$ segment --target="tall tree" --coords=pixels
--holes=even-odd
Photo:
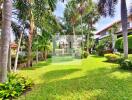
[[[28,0],[28,1],[31,6],[34,5],[35,5],[35,9],[32,9],[32,6],[30,10],[29,8],[29,12],[30,18],[29,17],[30,24],[30,28],[28,40],[28,59],[27,66],[29,66],[29,68],[32,64],[32,56],[31,58],[32,54],[32,45],[33,35],[35,27],[35,21],[34,17],[40,17],[38,18],[42,17],[42,12],[45,12],[46,7],[48,6],[48,9],[46,10],[50,10],[53,11],[54,10],[56,6],[57,0],[45,0],[47,1],[43,0],[33,0],[35,1],[31,0]],[[37,13],[41,13],[36,16],[34,16],[33,11],[34,10],[36,9],[40,11]],[[39,5],[35,4],[38,3],[39,3]],[[46,2],[46,6],[45,4]]]
[[[74,43],[75,42],[75,38],[76,32],[75,31],[75,27],[78,17],[77,9],[77,5],[75,0],[73,0],[69,2],[68,3],[66,6],[66,8],[64,12],[64,18],[68,26],[69,23],[72,27],[73,39]]]
[[[123,40],[124,54],[124,58],[128,58],[128,36],[127,38],[128,33],[128,29],[126,28],[128,28],[128,24],[127,11],[126,0],[121,0],[121,20],[122,26]]]
[[[1,45],[0,56],[0,82],[6,82],[7,78],[7,70],[8,56],[9,49],[10,37],[11,22],[12,10],[12,0],[4,0],[3,4],[2,21],[3,22],[2,25],[1,41]]]

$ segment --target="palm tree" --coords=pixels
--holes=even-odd
[[[124,54],[124,58],[128,58],[128,36],[127,38],[128,32],[128,28],[127,30],[128,26],[127,28],[128,24],[127,11],[126,0],[121,0],[121,20],[122,26],[123,40]]]
[[[97,5],[93,3],[91,4],[88,5],[92,8],[92,9],[87,12],[86,11],[84,17],[83,15],[84,23],[88,24],[87,25],[88,29],[87,28],[88,31],[86,35],[87,40],[86,38],[87,41],[86,43],[87,43],[86,47],[87,45],[87,51],[89,47],[89,38],[92,38],[89,36],[93,36],[92,32],[95,31],[95,28],[92,26],[99,20],[100,16],[97,10]]]
[[[73,40],[75,43],[75,34],[76,36],[75,27],[77,21],[78,15],[76,11],[77,11],[76,8],[76,2],[77,1],[73,0],[69,2],[68,3],[66,6],[66,8],[64,12],[64,16],[65,20],[67,23],[68,25],[69,23],[72,27],[73,35]]]
[[[4,0],[3,5],[3,11],[2,15],[3,13],[2,19],[3,23],[2,24],[2,28],[1,39],[1,43],[0,58],[0,82],[6,82],[7,78],[7,70],[8,56],[9,47],[10,39],[10,31],[9,31],[11,28],[11,23],[12,9],[12,1],[10,0]]]
[[[30,28],[28,40],[28,60],[27,65],[29,68],[32,64],[32,56],[31,58],[32,54],[32,43],[33,37],[34,33],[33,35],[35,27],[35,23],[34,18],[33,9],[29,9],[29,11],[30,19],[29,17],[30,23]],[[40,11],[44,12],[46,7],[42,7],[44,6],[47,6],[48,5],[50,10],[53,11],[56,7],[57,0],[47,0],[47,5],[43,5],[46,3],[45,0],[40,1],[36,0],[35,1],[31,0],[28,0],[29,3],[32,7],[32,4],[36,4],[33,2],[39,2],[40,5],[39,5],[41,9],[40,8],[39,11],[42,10]]]
[[[127,21],[128,23],[127,18],[127,11],[126,0],[121,0],[121,19],[122,27],[123,39],[124,53],[124,58],[128,58],[128,40],[127,36],[128,32],[127,27]],[[99,0],[98,7],[98,9],[100,13],[101,14],[105,16],[109,15],[110,16],[114,16],[115,9],[115,5],[116,5],[118,0]]]

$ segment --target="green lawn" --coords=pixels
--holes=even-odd
[[[47,62],[40,62],[39,64],[35,65],[31,68],[23,70],[20,71],[21,74],[27,77],[32,79],[35,83],[35,85],[32,90],[26,94],[22,95],[19,99],[20,100],[132,100],[132,73],[127,71],[120,70],[116,64],[109,63],[105,62],[106,59],[102,57],[92,56],[86,59],[82,60],[82,64],[76,64],[79,63],[78,60],[72,61],[68,61],[67,64],[52,64],[49,59]]]

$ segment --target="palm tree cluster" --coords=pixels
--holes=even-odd
[[[90,47],[90,45],[93,39],[92,40],[93,33],[96,29],[95,30],[94,24],[99,20],[100,16],[97,10],[97,4],[95,3],[91,0],[72,0],[68,2],[65,9],[64,14],[64,20],[65,24],[63,25],[67,26],[63,28],[66,30],[66,34],[69,35],[80,35],[84,36],[84,34],[86,38],[85,39],[86,43],[85,41],[85,46],[87,49],[87,51]]]
[[[117,5],[119,1],[117,0],[99,0],[97,4],[93,3],[93,1],[91,0],[70,0],[67,5],[64,13],[65,23],[67,26],[67,30],[70,30],[66,32],[69,34],[70,32],[70,34],[73,33],[73,34],[77,33],[76,27],[80,25],[82,27],[80,27],[82,35],[85,33],[82,31],[86,30],[84,28],[85,25],[87,25],[87,27],[85,27],[87,29],[86,34],[86,41],[88,37],[89,38],[90,33],[94,30],[93,24],[97,22],[101,15],[102,16],[106,17],[108,16],[112,17],[115,16],[115,11],[116,5]],[[127,11],[126,0],[121,0],[120,4],[121,8],[121,18],[122,28],[124,49],[124,58],[128,58],[128,41],[127,34],[128,36],[127,25],[127,15],[128,17]],[[130,14],[131,12],[131,7],[130,9]],[[114,48],[114,44],[113,42],[113,46]],[[80,23],[82,24],[79,24]],[[88,31],[89,30],[91,31]],[[114,43],[114,40],[113,41]],[[88,44],[87,45],[88,47]]]
[[[1,45],[0,54],[0,82],[6,82],[7,78],[7,72],[10,71],[12,69],[11,64],[9,64],[8,63],[10,60],[10,49],[11,37],[12,33],[15,33],[15,39],[18,46],[17,47],[15,60],[13,70],[14,71],[16,72],[19,55],[20,48],[23,44],[25,48],[26,49],[27,61],[27,65],[29,68],[32,64],[32,59],[33,61],[32,54],[33,46],[36,36],[40,40],[42,40],[38,42],[42,45],[38,47],[41,48],[39,49],[46,48],[46,46],[49,42],[50,39],[51,41],[51,37],[49,37],[49,32],[50,34],[50,36],[55,33],[61,29],[57,21],[56,22],[56,18],[53,14],[54,9],[55,11],[57,0],[1,0],[0,3],[1,8],[0,11],[0,19],[1,25],[0,29],[2,30],[1,36],[0,47]],[[38,27],[41,31],[41,35],[40,33],[38,37],[37,31],[37,29]],[[40,37],[44,37],[44,39],[40,39]],[[10,70],[6,70],[8,69],[6,68],[10,69]],[[8,64],[9,66],[9,68],[8,68]]]

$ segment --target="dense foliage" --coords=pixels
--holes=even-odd
[[[77,59],[84,59],[88,57],[89,53],[87,51],[83,51],[80,49],[76,49],[75,52],[74,57]]]
[[[115,46],[115,48],[119,50],[120,51],[124,50],[123,49],[123,38],[122,37],[118,39],[117,40]],[[132,35],[129,35],[128,38],[128,46],[130,52],[132,49]]]
[[[106,53],[108,53],[112,51],[107,51],[110,50],[111,46],[111,37],[107,36],[109,37],[102,38],[104,39],[99,40],[99,42],[96,47],[96,51],[97,55],[102,56]],[[107,49],[107,50],[106,50],[106,49]]]
[[[33,85],[32,81],[23,77],[18,75],[19,74],[15,74],[11,73],[12,74],[8,74],[8,81],[4,83],[0,83],[0,98],[5,99],[3,100],[7,99],[11,99],[19,96],[26,91],[32,88],[30,87]]]
[[[132,70],[132,60],[126,59],[120,59],[119,63],[121,68],[127,70]]]

